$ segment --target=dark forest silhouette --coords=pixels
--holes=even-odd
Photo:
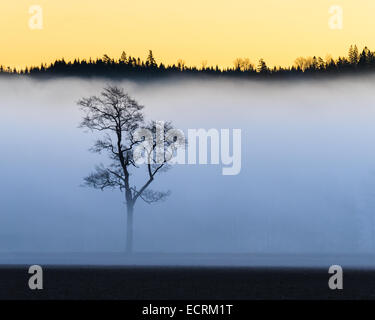
[[[117,77],[148,77],[169,75],[176,74],[198,74],[227,75],[249,77],[274,76],[313,75],[355,73],[375,70],[375,52],[370,50],[366,46],[360,53],[356,45],[350,47],[348,56],[334,59],[330,56],[323,58],[314,56],[312,57],[300,57],[296,59],[293,66],[289,67],[268,67],[264,60],[260,59],[257,65],[252,64],[248,58],[238,58],[234,60],[233,67],[229,68],[219,68],[219,66],[207,66],[207,61],[203,61],[201,67],[191,66],[187,66],[183,60],[179,59],[177,63],[172,65],[158,64],[151,49],[145,61],[139,58],[128,56],[124,51],[117,60],[106,55],[95,60],[76,59],[72,62],[68,62],[63,59],[57,60],[49,65],[43,64],[37,67],[31,67],[20,70],[13,69],[9,67],[0,66],[0,74],[25,75],[37,76],[40,75],[63,76],[94,76]]]

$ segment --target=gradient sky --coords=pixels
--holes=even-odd
[[[375,51],[375,1],[371,0],[221,0],[105,0],[2,0],[0,4],[1,15],[0,22],[1,37],[0,64],[10,66],[38,65],[42,62],[49,62],[57,58],[64,57],[69,60],[78,57],[82,58],[99,57],[105,53],[117,59],[123,50],[132,55],[145,58],[149,48],[153,50],[158,62],[174,63],[179,59],[183,59],[188,65],[199,65],[206,59],[209,65],[232,66],[235,57],[248,57],[254,63],[262,56],[269,65],[291,65],[297,56],[307,56],[346,55],[350,44],[355,43],[361,48],[366,45]],[[42,30],[32,30],[27,26],[30,17],[29,10],[30,5],[40,5],[43,9],[44,26]],[[328,25],[329,9],[333,5],[341,5],[343,10],[343,30],[331,30]]]

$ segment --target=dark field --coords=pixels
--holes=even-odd
[[[375,299],[375,270],[344,269],[344,290],[329,290],[328,285],[329,274],[327,269],[289,268],[210,267],[122,267],[48,266],[44,267],[44,289],[31,291],[28,287],[28,266],[2,266],[0,270],[0,299],[127,299],[131,300],[140,299],[212,299],[238,300],[261,299]]]

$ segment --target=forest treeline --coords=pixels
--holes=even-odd
[[[298,57],[295,61],[293,66],[289,67],[268,67],[266,62],[261,58],[257,64],[253,64],[248,58],[238,58],[234,60],[232,67],[226,68],[219,68],[219,66],[208,66],[207,61],[202,62],[201,66],[188,66],[182,59],[178,60],[176,64],[170,65],[166,65],[162,63],[158,63],[151,49],[149,51],[146,60],[128,55],[124,51],[118,59],[112,58],[107,55],[94,60],[76,59],[73,61],[57,60],[49,65],[45,64],[33,67],[27,67],[21,70],[13,69],[9,67],[0,66],[0,74],[25,75],[80,76],[133,77],[156,76],[175,74],[201,74],[224,75],[242,76],[249,77],[255,76],[288,75],[311,75],[349,73],[370,71],[375,70],[375,52],[370,50],[366,47],[360,52],[355,44],[349,47],[348,55],[334,59],[329,55],[324,58],[315,56],[311,57]]]

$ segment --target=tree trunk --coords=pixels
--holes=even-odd
[[[126,251],[128,254],[132,253],[133,247],[133,215],[134,205],[132,204],[128,204],[127,207],[127,224],[126,243]]]

